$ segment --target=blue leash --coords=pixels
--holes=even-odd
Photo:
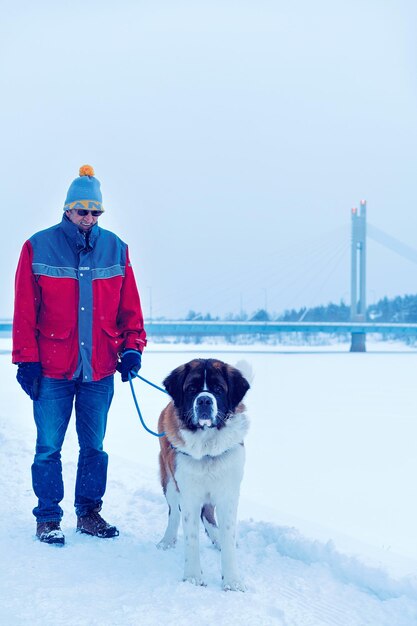
[[[149,429],[146,425],[143,419],[136,396],[134,389],[132,380],[132,376],[140,379],[148,384],[153,387],[168,395],[165,389],[162,388],[149,381],[138,374],[134,372],[128,372],[128,378],[136,409],[143,427],[147,432],[159,438],[165,436],[165,432],[161,433],[156,433]]]

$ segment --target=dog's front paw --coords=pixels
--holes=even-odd
[[[230,580],[226,579],[227,580],[223,580],[223,590],[226,591],[239,591],[244,592],[247,590],[246,586],[241,580],[237,579]]]
[[[183,578],[183,582],[188,582],[196,586],[206,586],[206,584],[203,579],[199,576],[186,576]]]
[[[163,539],[157,544],[157,548],[161,550],[166,550],[171,549],[175,547],[177,541],[175,537],[174,539],[171,540],[167,540]]]

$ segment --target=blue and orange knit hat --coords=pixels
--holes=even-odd
[[[79,171],[79,177],[74,180],[69,187],[64,207],[64,211],[74,209],[84,209],[98,211],[104,211],[102,204],[102,197],[99,180],[94,177],[94,170],[92,166],[88,165],[83,165]]]

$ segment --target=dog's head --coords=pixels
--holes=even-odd
[[[239,370],[219,360],[211,359],[194,359],[171,372],[163,383],[167,391],[172,398],[180,418],[186,428],[194,431],[203,428],[215,427],[219,429],[225,425],[227,420],[242,400],[250,386],[248,382]]]

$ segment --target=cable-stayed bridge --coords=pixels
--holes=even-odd
[[[335,333],[351,335],[351,351],[358,352],[366,351],[366,333],[388,334],[401,337],[417,335],[417,324],[409,323],[382,323],[366,321],[366,277],[367,241],[368,237],[409,261],[417,264],[417,251],[367,222],[366,201],[362,200],[359,209],[355,208],[351,210],[351,263],[350,322],[311,322],[305,321],[309,308],[305,309],[298,321],[289,322],[223,321],[201,321],[195,320],[182,322],[166,321],[151,321],[146,324],[149,335],[178,337],[191,335],[198,338],[215,336],[250,335],[266,336],[278,333]],[[334,265],[330,267],[330,274],[341,256],[338,250],[333,257]]]

